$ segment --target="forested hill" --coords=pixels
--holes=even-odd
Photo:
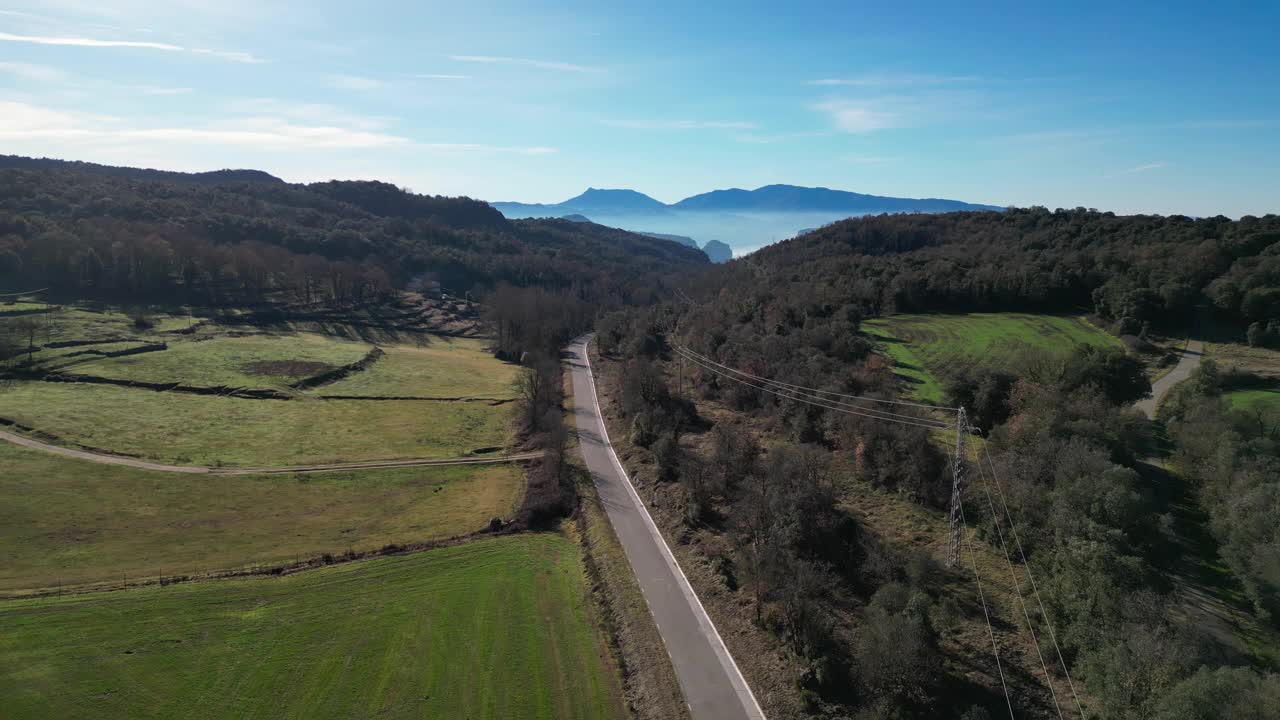
[[[69,170],[83,173],[124,177],[139,179],[181,181],[211,184],[233,182],[285,183],[281,179],[263,171],[248,169],[226,169],[206,172],[190,173],[107,165],[78,161],[70,161],[48,158],[35,158],[20,156],[0,155],[0,169]]]
[[[425,273],[436,275],[446,288],[463,291],[500,284],[574,290],[582,299],[650,294],[661,288],[665,276],[707,264],[705,254],[675,243],[591,224],[563,220],[509,221],[485,203],[471,199],[417,195],[380,182],[327,182],[308,185],[251,181],[232,170],[231,182],[190,181],[195,176],[37,160],[33,166],[0,168],[0,289],[47,285],[74,295],[172,298],[175,292],[194,293],[210,301],[254,298],[289,287],[299,296],[323,293],[339,298],[394,286]],[[1,166],[19,164],[25,159],[5,158]]]
[[[1167,327],[1186,327],[1197,305],[1213,306],[1223,319],[1238,322],[1264,321],[1280,316],[1280,216],[1192,219],[1179,216],[1123,216],[1080,209],[1055,211],[1034,208],[995,212],[889,215],[844,220],[763,249],[709,277],[709,287],[728,287],[738,302],[775,304],[768,297],[783,299],[803,316],[806,306],[836,308],[851,305],[862,315],[912,311],[1030,310],[1060,312],[1091,310],[1105,318],[1125,321],[1136,333],[1143,323]]]

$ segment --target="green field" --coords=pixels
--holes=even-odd
[[[201,340],[168,340],[168,350],[114,358],[101,358],[73,369],[76,373],[113,378],[161,383],[179,383],[195,386],[219,386],[261,388],[282,388],[293,382],[360,360],[372,349],[369,345],[312,334],[255,334],[246,336],[218,336]]]
[[[349,563],[282,577],[229,580],[0,603],[0,693],[6,718],[365,718],[609,718],[623,715],[606,648],[593,627],[582,562],[576,544],[560,535],[540,534],[489,539],[427,552]]]
[[[458,457],[479,448],[505,445],[511,406],[492,406],[486,403],[352,400],[260,400],[161,392],[113,386],[72,383],[18,382],[4,394],[2,416],[57,436],[60,442],[136,455],[161,462],[270,467],[380,459]]]
[[[1234,409],[1253,411],[1280,411],[1280,388],[1274,387],[1270,388],[1228,391],[1222,395]]]
[[[506,465],[408,468],[255,476],[208,476],[164,473],[66,458],[0,442],[0,498],[0,556],[0,592],[89,583],[107,583],[236,568],[249,564],[279,563],[349,550],[372,550],[390,543],[426,542],[482,530],[493,516],[512,517],[523,493],[524,481],[521,468]]]
[[[513,395],[512,384],[517,369],[516,365],[496,361],[486,349],[487,341],[461,338],[434,338],[424,346],[398,345],[385,347],[386,354],[369,368],[318,390],[331,395],[440,397],[479,397],[508,398]]]
[[[1007,313],[975,313],[971,314],[940,314],[898,315],[868,320],[861,326],[897,364],[897,372],[912,388],[911,395],[925,402],[942,401],[944,374],[953,369],[981,363],[1000,366],[1025,348],[1065,351],[1078,344],[1124,347],[1120,341],[1079,317]]]

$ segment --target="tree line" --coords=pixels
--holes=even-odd
[[[185,181],[180,174],[117,173],[114,168],[41,165],[0,170],[0,286],[48,285],[62,296],[171,299],[236,302],[279,291],[296,298],[357,299],[430,273],[455,292],[483,291],[501,284],[562,290],[593,301],[630,302],[664,288],[664,278],[707,263],[702,253],[673,243],[587,223],[552,220],[508,221],[486,203],[469,199],[417,195],[380,182],[330,182],[307,185],[243,181]]]
[[[1179,216],[1121,216],[1084,209],[1049,211],[1042,207],[994,212],[886,215],[841,221],[759,251],[708,273],[691,293],[700,301],[727,287],[741,305],[766,304],[783,316],[804,315],[813,308],[850,306],[861,315],[927,311],[986,311],[1091,312],[1116,324],[1120,333],[1137,335],[1146,324],[1154,329],[1185,330],[1191,326],[1198,305],[1211,309],[1217,320],[1238,326],[1242,335],[1246,325],[1280,319],[1280,216],[1193,219]]]

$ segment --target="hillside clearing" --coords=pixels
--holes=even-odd
[[[616,685],[602,642],[593,628],[582,563],[577,547],[561,535],[541,534],[490,539],[420,553],[349,563],[281,577],[226,580],[75,596],[11,601],[0,604],[0,692],[9,718],[75,717],[134,718],[189,716],[196,707],[204,717],[345,718],[467,717],[472,718],[605,718],[622,716]]]
[[[939,314],[897,315],[867,320],[861,326],[897,364],[897,373],[911,386],[911,395],[924,402],[941,402],[943,394],[942,384],[950,371],[980,363],[1003,366],[1025,348],[1065,352],[1078,344],[1123,347],[1121,342],[1080,317],[1008,313],[973,313],[969,314]]]

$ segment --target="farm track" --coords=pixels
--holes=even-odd
[[[228,475],[296,474],[335,471],[413,467],[496,464],[533,461],[543,456],[540,451],[519,453],[489,457],[476,457],[364,461],[360,462],[307,465],[275,468],[232,468],[197,466],[183,466],[149,462],[132,458],[68,448],[36,440],[6,431],[0,431],[0,440],[21,446],[67,457],[106,464],[120,465],[153,471],[190,474]]]

